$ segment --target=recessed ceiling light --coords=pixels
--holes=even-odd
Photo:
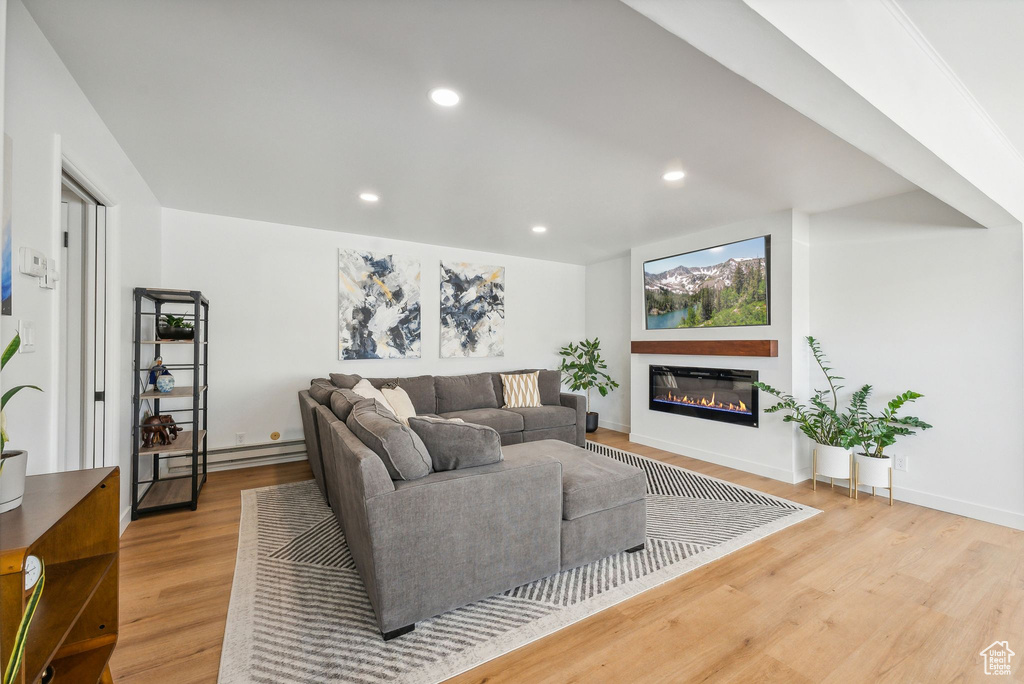
[[[437,88],[430,91],[429,95],[433,102],[444,107],[451,107],[457,105],[460,100],[460,95],[454,90],[447,88]]]
[[[681,180],[685,177],[685,173],[681,170],[671,170],[666,172],[662,175],[663,180],[672,182]]]
[[[548,230],[545,226],[541,225],[537,225],[532,227],[532,231],[535,233],[544,233]]]
[[[380,198],[377,194],[370,192],[364,192],[359,194],[359,198],[364,201],[370,203],[374,203],[378,202]]]

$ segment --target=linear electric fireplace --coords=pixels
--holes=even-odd
[[[758,392],[752,383],[758,380],[758,371],[714,368],[659,366],[651,365],[650,370],[650,381],[649,408],[653,410],[755,427],[758,427]]]

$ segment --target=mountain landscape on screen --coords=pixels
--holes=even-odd
[[[768,265],[767,260],[768,236],[644,263],[645,304],[648,329],[761,325],[768,324]]]

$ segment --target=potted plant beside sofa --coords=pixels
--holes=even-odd
[[[39,387],[31,385],[20,385],[5,390],[0,401],[0,513],[16,508],[21,505],[24,493],[27,458],[27,452],[22,450],[6,451],[6,445],[9,439],[7,432],[5,408],[10,399],[22,389],[30,388],[41,391]],[[3,353],[0,362],[1,371],[20,348],[20,334],[16,334]]]
[[[605,372],[607,366],[600,354],[600,343],[598,337],[591,340],[584,340],[578,343],[570,343],[559,350],[559,355],[563,357],[559,370],[567,380],[568,387],[574,392],[582,390],[586,392],[586,432],[594,432],[598,428],[599,414],[591,411],[590,394],[592,389],[596,389],[603,397],[620,385]]]
[[[801,403],[794,397],[763,382],[752,383],[756,388],[780,399],[778,403],[765,409],[765,414],[786,411],[783,421],[796,423],[801,431],[814,442],[813,453],[812,485],[816,487],[817,475],[850,480],[850,496],[853,496],[854,482],[855,477],[847,428],[851,419],[849,413],[839,413],[838,391],[844,386],[837,384],[844,377],[832,375],[833,371],[818,342],[813,336],[807,336],[806,341],[818,366],[828,383],[828,389],[815,390],[807,404]]]
[[[879,414],[871,413],[867,407],[867,401],[873,389],[871,385],[864,385],[861,389],[853,393],[849,409],[844,439],[848,445],[856,449],[856,485],[864,484],[873,487],[889,488],[889,502],[892,506],[892,458],[883,452],[885,448],[894,444],[899,437],[916,434],[915,429],[925,430],[930,429],[931,425],[914,416],[898,416],[900,409],[906,404],[915,401],[924,395],[909,390],[891,399]]]

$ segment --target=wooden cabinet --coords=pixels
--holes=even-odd
[[[111,682],[108,662],[118,637],[119,468],[103,468],[27,477],[23,506],[0,515],[0,657],[6,667],[28,595],[24,590],[23,571],[26,557],[33,554],[45,563],[45,586],[29,631],[19,683],[32,684],[38,681],[49,665],[53,667],[53,684]]]

